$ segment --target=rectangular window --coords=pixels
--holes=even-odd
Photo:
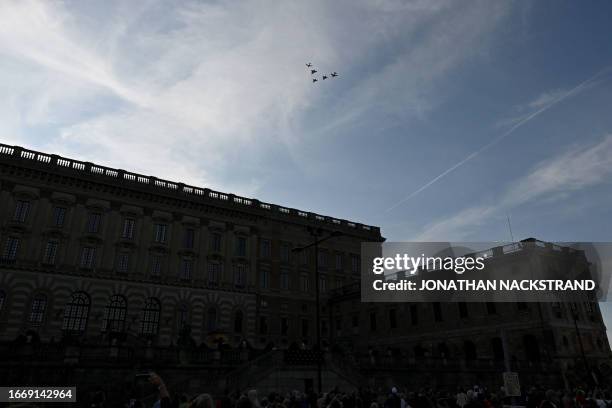
[[[289,244],[287,243],[282,243],[280,247],[280,253],[281,261],[287,263],[291,262],[290,261],[290,257],[291,249]]]
[[[282,270],[280,275],[281,285],[281,289],[284,290],[289,290],[290,285],[289,284],[289,271],[285,270]]]
[[[217,286],[219,283],[221,273],[221,269],[222,265],[220,263],[214,262],[209,262],[208,265],[208,281],[209,285]]]
[[[525,302],[516,302],[517,310],[522,312],[527,311],[528,311],[528,304]]]
[[[236,264],[234,267],[234,283],[237,288],[244,288],[246,283],[246,272],[247,266],[244,264]]]
[[[376,313],[374,312],[370,312],[370,331],[376,331],[377,327],[377,322]]]
[[[343,287],[344,285],[344,279],[340,277],[337,277],[336,279],[335,288],[338,289]]]
[[[459,302],[458,304],[459,316],[460,318],[465,319],[463,318],[468,318],[468,310],[467,303],[463,302]]]
[[[167,224],[155,224],[155,229],[154,234],[155,232],[154,238],[155,242],[160,243],[165,243],[167,238]]]
[[[66,209],[67,208],[58,206],[54,208],[53,215],[53,225],[56,227],[61,227],[64,225],[66,210]]]
[[[194,247],[195,234],[195,230],[192,228],[187,228],[184,233],[183,246],[188,249],[193,249]]]
[[[437,322],[442,322],[443,320],[442,312],[441,307],[441,303],[439,302],[435,302],[434,304],[433,302],[434,320]]]
[[[417,305],[410,305],[410,308],[411,324],[414,326],[418,325],[418,312]]]
[[[210,246],[210,250],[214,252],[221,252],[222,241],[222,237],[220,233],[212,233],[211,236]]]
[[[23,222],[22,223],[26,221],[30,206],[30,202],[29,201],[21,200],[17,200],[14,215],[14,221],[21,222]]]
[[[2,255],[2,259],[5,260],[15,260],[16,258],[19,246],[19,238],[13,237],[8,237],[6,241],[5,242],[4,250]]]
[[[30,316],[29,321],[33,326],[39,326],[43,321],[47,305],[47,297],[43,295],[38,295],[33,299],[32,303]]]
[[[301,323],[302,329],[302,337],[308,337],[309,333],[309,321],[306,319],[302,319]]]
[[[266,335],[268,332],[268,326],[267,317],[265,316],[260,316],[259,327],[259,334],[262,335]]]
[[[80,265],[80,267],[87,269],[92,269],[94,265],[95,259],[95,255],[96,249],[93,247],[83,247],[81,254]]]
[[[285,317],[281,317],[280,324],[280,331],[282,336],[287,336],[288,334],[289,326],[288,319]]]
[[[262,241],[261,239],[261,257],[267,258],[271,257],[271,241],[267,239],[263,239]]]
[[[239,236],[237,237],[236,238],[236,245],[235,252],[236,256],[245,257],[247,249],[246,248],[247,244],[247,240],[246,237]]]
[[[122,238],[127,239],[133,239],[134,235],[135,220],[132,218],[126,218],[124,220],[122,234]]]
[[[352,314],[351,320],[351,324],[353,329],[358,329],[359,325],[359,315],[357,314],[353,315]]]
[[[496,308],[496,304],[493,302],[486,302],[486,306],[487,314],[492,315],[497,313]]]
[[[87,226],[87,232],[90,233],[98,233],[100,225],[101,219],[101,213],[94,212],[96,213],[91,213],[88,215]]]
[[[353,274],[359,274],[360,272],[360,257],[357,255],[351,255],[351,270]]]
[[[183,258],[180,265],[180,276],[179,274],[180,279],[184,281],[188,281],[191,280],[192,273],[193,267],[193,260],[190,258]]]
[[[343,268],[343,255],[338,253],[335,257],[335,269],[338,270],[342,270]]]
[[[388,314],[389,312],[389,326],[392,330],[393,329],[397,328],[397,316],[396,309],[389,309]]]
[[[318,261],[319,267],[324,268],[328,267],[327,266],[327,262],[328,256],[327,252],[323,251],[319,251],[318,254]]]
[[[118,255],[117,262],[117,272],[120,273],[126,273],[128,272],[129,262],[129,254],[127,253],[121,253]]]
[[[265,270],[260,270],[260,287],[266,289],[269,287],[269,271],[264,269]]]
[[[163,263],[163,256],[159,255],[154,255],[152,259],[151,266],[151,276],[155,277],[159,277],[161,274],[162,267]]]
[[[300,287],[302,292],[308,292],[309,290],[309,280],[307,275],[301,275],[300,278]]]
[[[326,276],[321,275],[319,278],[319,288],[320,292],[326,292],[327,288],[327,283]]]
[[[56,241],[48,241],[45,250],[43,257],[43,263],[47,265],[55,265],[56,258],[58,247],[58,242]]]

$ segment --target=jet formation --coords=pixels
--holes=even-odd
[[[331,73],[327,74],[322,74],[319,78],[314,75],[318,73],[318,70],[314,68],[312,63],[309,62],[305,64],[311,75],[311,79],[313,84],[319,81],[319,79],[323,81],[329,78],[335,78],[339,76],[339,74],[335,71]]]

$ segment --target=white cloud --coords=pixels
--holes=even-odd
[[[544,200],[554,196],[559,199],[570,197],[572,193],[607,181],[612,175],[612,135],[608,135],[595,145],[584,147],[575,147],[555,157],[540,163],[528,174],[511,183],[492,203],[465,208],[441,220],[426,225],[420,233],[413,239],[417,241],[440,240],[446,241],[467,239],[497,216],[504,215],[504,211],[516,206],[537,200]]]
[[[483,50],[483,41],[507,12],[507,5],[479,2],[457,4],[445,1],[311,2],[174,3],[154,2],[107,3],[104,7],[78,2],[48,2],[28,0],[0,3],[0,53],[5,61],[0,88],[7,97],[0,105],[0,110],[11,111],[12,121],[0,125],[0,131],[37,148],[133,170],[248,195],[255,194],[262,176],[274,167],[265,157],[270,146],[284,145],[299,168],[311,166],[302,156],[302,140],[314,137],[311,129],[326,129],[320,140],[308,139],[309,143],[323,143],[333,126],[342,126],[374,108],[400,115],[423,115],[439,99],[436,84],[445,73]],[[326,70],[342,70],[337,90],[340,103],[328,110],[339,118],[331,127],[305,121],[308,111],[327,99],[328,83],[313,86],[303,64],[309,60]],[[36,136],[40,126],[47,126],[45,137]],[[247,175],[238,181],[237,174]]]

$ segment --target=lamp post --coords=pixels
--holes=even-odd
[[[316,343],[319,355],[317,357],[317,378],[318,392],[322,393],[322,357],[321,338],[320,305],[320,277],[318,261],[319,257],[319,251],[318,253],[319,244],[332,238],[341,236],[344,234],[339,231],[334,231],[324,237],[324,231],[320,228],[308,227],[308,231],[314,240],[312,243],[302,247],[293,248],[291,252],[301,252],[311,247],[314,247],[315,253],[315,285],[316,321]]]

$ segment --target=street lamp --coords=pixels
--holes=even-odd
[[[308,227],[308,231],[314,240],[312,243],[302,247],[293,248],[291,252],[301,252],[313,246],[315,250],[315,286],[316,320],[316,342],[318,351],[317,362],[317,374],[318,392],[322,393],[322,358],[320,316],[320,284],[319,267],[318,263],[319,255],[318,250],[319,244],[332,238],[344,235],[341,231],[332,231],[328,236],[323,236],[325,231],[319,228]]]

